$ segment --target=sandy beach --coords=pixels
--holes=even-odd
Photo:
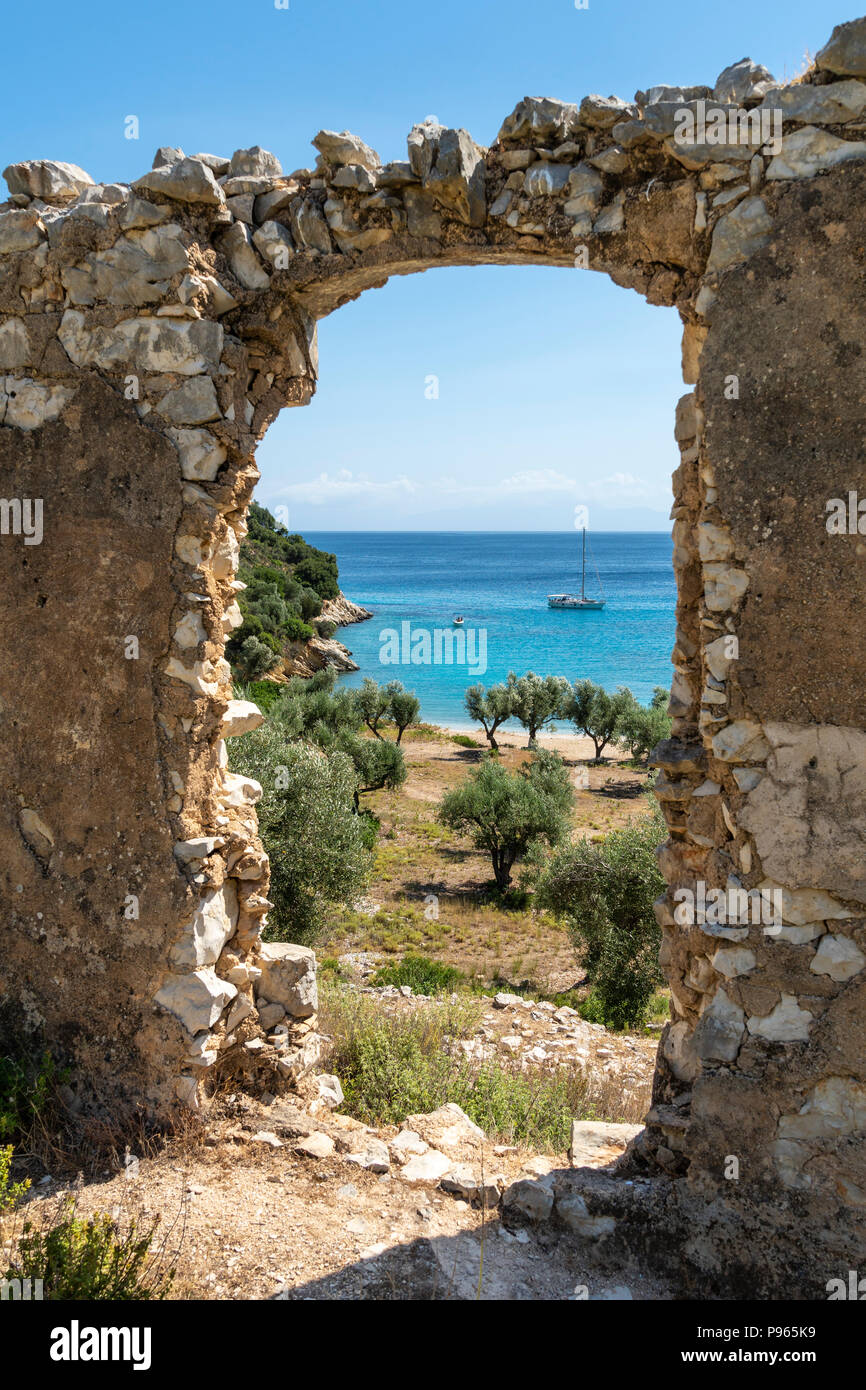
[[[595,760],[595,749],[592,739],[587,736],[560,730],[556,732],[541,731],[536,740],[540,748],[558,752],[567,760],[580,762]],[[527,748],[527,734],[524,729],[514,730],[501,728],[496,731],[495,738],[500,747]],[[451,735],[469,734],[480,743],[487,745],[486,734],[481,726],[468,724],[460,727],[452,726],[437,726],[445,733]],[[609,744],[603,752],[604,761],[615,762],[623,761],[627,756],[624,749]]]

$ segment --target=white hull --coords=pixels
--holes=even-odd
[[[573,609],[588,609],[595,610],[602,609],[605,605],[605,600],[592,600],[570,595],[550,595],[548,599],[548,606],[552,608]]]

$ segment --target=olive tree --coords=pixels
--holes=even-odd
[[[471,835],[476,846],[490,854],[496,884],[500,891],[508,890],[515,862],[540,843],[559,844],[569,832],[573,793],[566,768],[558,755],[541,750],[528,765],[513,773],[486,754],[481,764],[463,784],[445,795],[437,813],[440,821],[454,830]]]
[[[465,708],[471,719],[481,724],[491,748],[494,752],[498,752],[498,746],[495,736],[496,730],[512,715],[512,695],[507,685],[501,682],[485,689],[481,683],[469,687],[465,692],[464,701]]]
[[[535,902],[564,920],[592,988],[600,1022],[619,1029],[642,1023],[653,991],[663,979],[658,963],[661,935],[652,902],[664,891],[664,881],[656,860],[656,848],[666,838],[666,825],[656,803],[649,813],[596,842],[582,839],[556,853],[538,883]]]
[[[561,716],[570,694],[569,682],[565,678],[549,675],[542,678],[531,671],[518,678],[512,671],[508,674],[507,687],[511,703],[511,712],[528,731],[528,748],[536,748],[538,732],[556,718]]]
[[[633,695],[625,688],[612,695],[588,679],[575,682],[563,704],[563,717],[573,723],[577,730],[591,738],[595,747],[595,761],[599,762],[606,746],[617,739],[623,717],[635,703]]]
[[[363,891],[373,863],[366,826],[356,813],[357,774],[350,756],[339,750],[327,752],[306,742],[287,742],[278,725],[270,722],[230,742],[230,763],[233,769],[259,781],[264,791],[257,808],[260,833],[271,863],[270,898],[273,903],[266,935],[272,939],[308,943],[321,935],[329,906],[352,904]]]

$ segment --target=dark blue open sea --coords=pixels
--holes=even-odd
[[[375,611],[371,621],[342,629],[339,634],[360,665],[360,672],[340,677],[347,685],[357,685],[366,674],[382,682],[397,678],[420,697],[423,720],[460,729],[472,726],[462,704],[465,687],[479,680],[486,685],[504,679],[509,671],[564,675],[572,680],[587,677],[611,691],[625,684],[645,703],[656,685],[670,685],[676,595],[669,534],[654,532],[593,533],[590,540],[607,603],[598,611],[552,610],[547,607],[547,593],[580,590],[580,533],[354,532],[306,532],[311,544],[337,554],[341,586],[347,597]],[[426,642],[435,658],[435,631],[450,631],[454,614],[463,614],[467,656],[474,664],[447,662],[446,656],[460,657],[440,638],[440,661],[427,660]],[[587,560],[587,595],[598,596],[595,572]],[[398,656],[398,665],[381,658]]]

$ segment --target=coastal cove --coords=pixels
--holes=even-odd
[[[676,587],[671,562],[671,539],[667,532],[598,532],[591,535],[591,546],[607,602],[603,610],[585,612],[548,609],[546,594],[580,585],[580,538],[576,531],[550,533],[456,532],[304,532],[310,544],[337,555],[342,592],[374,613],[372,620],[339,630],[360,670],[340,675],[339,682],[354,688],[368,675],[381,683],[397,678],[418,695],[423,720],[457,729],[474,728],[462,704],[466,687],[479,680],[486,685],[505,679],[509,671],[565,675],[572,681],[586,677],[612,691],[626,684],[642,703],[648,703],[656,686],[670,684],[670,654],[674,644]],[[454,614],[464,615],[466,662],[448,661],[450,638],[435,635],[451,631]],[[441,662],[416,661],[426,645],[442,652]],[[597,593],[595,571],[588,566],[587,591]]]

